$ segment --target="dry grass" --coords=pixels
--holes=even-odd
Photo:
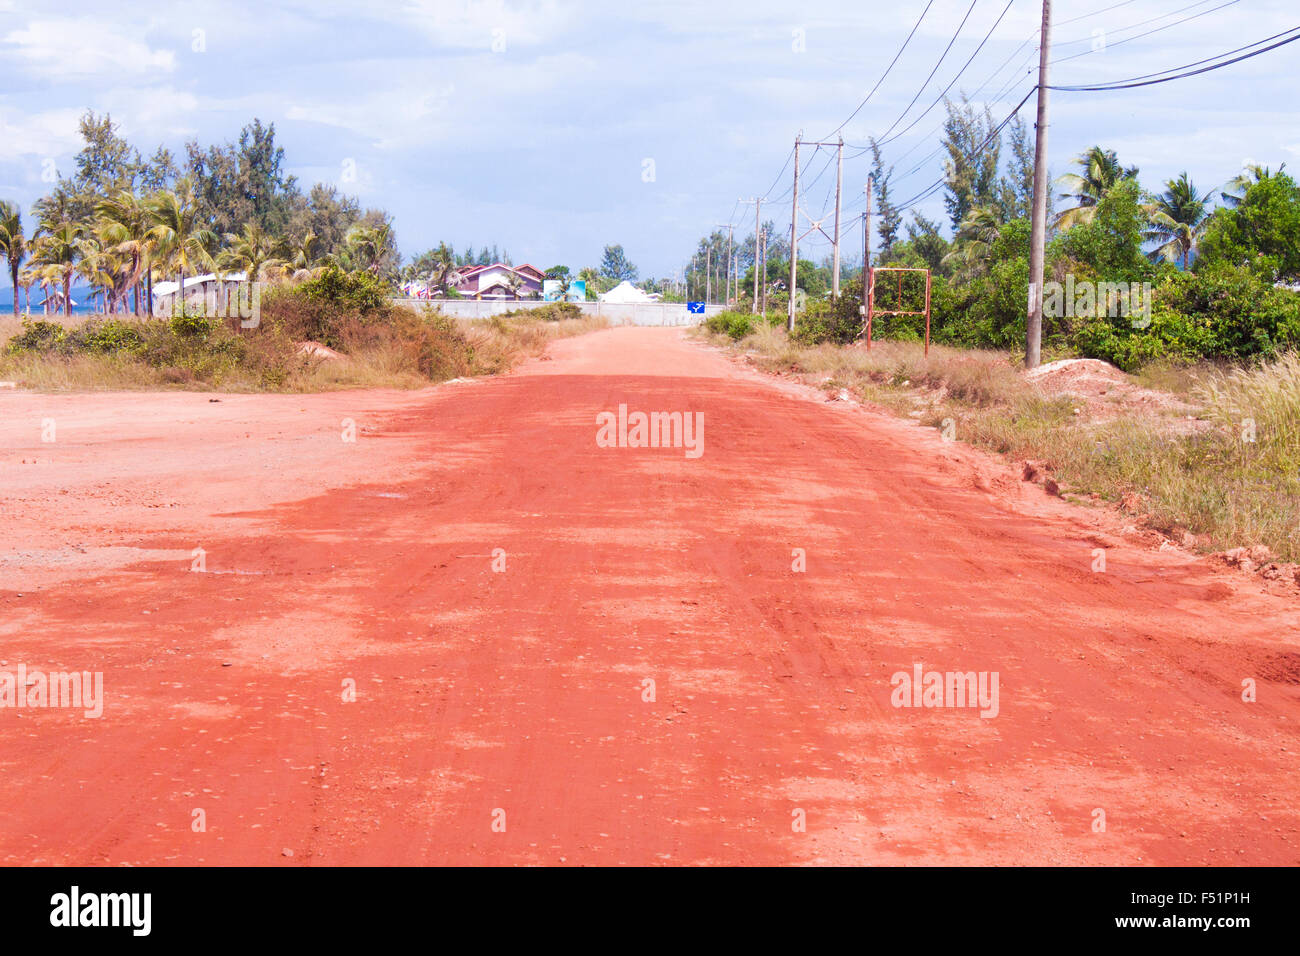
[[[123,352],[105,354],[7,351],[5,345],[22,327],[11,315],[0,318],[0,380],[15,380],[24,388],[55,391],[128,390],[181,388],[205,390],[309,392],[361,388],[419,388],[455,377],[496,374],[545,351],[547,344],[558,338],[581,334],[606,326],[604,318],[548,321],[521,316],[470,321],[436,320],[412,309],[395,313],[393,323],[348,330],[348,344],[342,358],[328,359],[299,354],[294,338],[266,323],[254,333],[237,336],[238,349],[231,355],[208,355],[201,348],[177,349],[176,361],[149,362],[138,354]],[[90,317],[75,316],[69,321],[36,315],[74,329]]]
[[[1197,406],[1203,427],[1189,434],[1171,419],[1141,411],[1106,422],[1074,411],[1083,404],[1068,397],[1046,395],[1024,378],[1011,354],[932,346],[928,360],[919,344],[879,341],[869,353],[859,345],[802,347],[790,342],[783,329],[763,327],[734,346],[725,336],[711,336],[716,344],[745,350],[754,364],[769,371],[793,372],[830,392],[845,388],[856,396],[938,428],[947,417],[956,421],[956,438],[1018,460],[1041,460],[1069,494],[1130,503],[1148,526],[1177,537],[1189,530],[1207,551],[1263,544],[1284,560],[1300,561],[1300,356],[1291,354],[1269,365],[1247,370],[1210,366],[1157,368],[1140,380],[1148,389],[1159,385]],[[1243,423],[1254,422],[1254,442]]]

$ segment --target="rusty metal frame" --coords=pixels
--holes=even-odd
[[[869,267],[868,303],[865,324],[867,350],[871,349],[873,320],[875,312],[892,315],[924,315],[926,319],[925,352],[927,358],[930,343],[932,274],[929,268],[892,267]],[[899,309],[875,309],[876,276],[878,272],[899,272],[897,304],[902,305],[902,273],[909,272],[926,273],[925,289],[925,311],[910,311]]]

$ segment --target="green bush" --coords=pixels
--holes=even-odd
[[[212,334],[217,325],[217,321],[202,314],[194,313],[182,314],[178,313],[169,319],[169,327],[174,335],[184,338],[199,338],[206,339]]]
[[[67,334],[64,343],[65,351],[104,354],[119,352],[137,352],[144,348],[143,326],[137,322],[109,318],[89,320],[77,329]]]
[[[733,340],[738,341],[753,333],[755,329],[755,318],[752,314],[729,311],[725,311],[711,316],[707,317],[704,324],[708,331],[718,334],[726,334]]]
[[[516,318],[527,318],[548,321],[557,321],[582,318],[583,310],[575,303],[564,301],[554,301],[532,308],[521,308],[504,313],[505,316]]]
[[[366,314],[387,309],[392,289],[387,283],[368,272],[345,272],[338,268],[331,266],[318,275],[302,283],[296,292],[311,302]]]
[[[61,347],[67,334],[63,326],[58,323],[42,319],[25,319],[22,323],[22,332],[11,338],[7,346],[9,352],[29,351],[40,352],[53,351]]]

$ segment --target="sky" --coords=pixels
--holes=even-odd
[[[69,175],[80,143],[77,120],[86,109],[108,114],[146,156],[162,143],[183,157],[185,141],[227,142],[255,117],[274,125],[289,170],[305,186],[324,181],[392,214],[401,252],[408,258],[444,240],[459,248],[497,243],[516,263],[598,265],[604,245],[619,242],[644,277],[678,276],[702,234],[734,222],[739,236],[753,231],[754,207],[737,201],[767,195],[762,217],[789,231],[790,151],[796,134],[818,140],[838,128],[874,87],[925,9],[927,0],[765,2],[458,0],[112,2],[0,0],[0,195],[29,210],[53,169]],[[1300,169],[1300,49],[1300,42],[1203,76],[1123,92],[1050,94],[1049,155],[1053,176],[1069,170],[1071,158],[1095,143],[1115,149],[1151,189],[1186,169],[1199,187],[1217,189],[1249,162]],[[907,47],[869,101],[844,127],[844,255],[860,257],[862,193],[871,157],[859,149],[870,137],[912,128],[884,148],[885,164],[896,166],[895,199],[910,198],[941,177],[940,104],[921,116],[947,86],[979,95],[999,121],[1033,88],[1041,0],[969,0],[934,0]],[[1300,25],[1296,0],[1055,0],[1052,84],[1083,84],[1149,74],[1212,56]],[[818,219],[833,208],[832,152],[802,147],[807,212]],[[812,236],[800,244],[815,259],[828,253],[828,242]],[[938,194],[917,208],[933,219],[946,219]],[[1020,113],[1033,127],[1033,97]]]

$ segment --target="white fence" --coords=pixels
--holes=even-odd
[[[726,307],[720,304],[708,304],[703,314],[689,312],[685,303],[652,303],[626,304],[583,301],[571,303],[587,314],[604,316],[611,324],[647,326],[685,326],[701,324],[705,317],[725,311]],[[490,300],[456,299],[439,300],[395,299],[394,303],[416,307],[431,304],[444,314],[463,319],[485,318],[520,309],[533,309],[550,303],[534,300]]]

